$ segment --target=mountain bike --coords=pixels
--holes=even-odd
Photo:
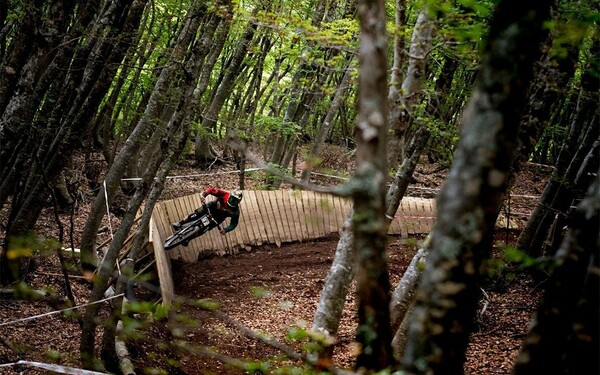
[[[167,238],[164,244],[164,249],[167,250],[171,249],[179,245],[187,246],[191,240],[204,234],[214,228],[220,226],[213,217],[208,206],[204,202],[203,204],[204,212],[196,219],[187,223],[183,224],[181,228],[173,234]]]

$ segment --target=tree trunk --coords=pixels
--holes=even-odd
[[[204,14],[202,2],[195,1],[190,6],[186,23],[181,31],[177,42],[171,54],[169,63],[162,71],[146,107],[144,114],[128,138],[105,177],[106,191],[102,191],[96,197],[82,233],[81,244],[81,262],[84,270],[94,269],[96,261],[95,250],[95,239],[106,208],[105,193],[109,201],[113,198],[119,187],[120,180],[128,164],[137,153],[155,124],[155,120],[159,118],[160,114],[158,110],[163,107],[163,101],[169,97],[168,92],[181,68],[180,64],[195,36],[202,19],[199,15]]]
[[[360,70],[359,81],[359,98],[356,133],[357,147],[357,171],[354,181],[357,187],[353,193],[354,211],[352,218],[352,227],[354,234],[354,249],[356,256],[356,273],[358,312],[357,342],[361,345],[361,351],[356,360],[355,368],[361,371],[380,371],[388,368],[394,364],[394,357],[392,353],[389,309],[390,297],[390,287],[386,256],[387,224],[385,218],[385,183],[387,172],[386,148],[387,144],[387,97],[386,93],[387,81],[386,52],[387,42],[385,28],[385,1],[359,1],[358,11],[361,28],[361,35],[359,53]]]
[[[599,267],[599,248],[600,238],[598,234],[600,206],[600,182],[597,176],[595,182],[588,192],[586,197],[577,207],[571,219],[569,232],[554,260],[557,266],[549,281],[541,304],[535,316],[513,369],[514,375],[529,374],[569,374],[598,373],[600,370],[597,358],[599,348],[598,335],[598,296],[600,296],[598,271]]]
[[[591,76],[588,68],[582,79],[582,86],[579,97],[576,113],[571,124],[569,135],[564,142],[553,173],[545,188],[539,203],[534,210],[518,240],[517,247],[532,255],[539,254],[546,239],[555,211],[564,215],[574,196],[572,190],[573,182],[584,159],[596,139],[598,132],[598,124],[596,120],[598,93],[596,79]],[[583,128],[587,127],[586,134],[581,141],[578,136]]]
[[[392,331],[395,333],[392,342],[394,353],[400,355],[404,346],[406,332],[400,328],[403,322],[407,321],[405,318],[416,296],[416,290],[422,274],[420,269],[426,263],[427,257],[426,244],[419,249],[411,261],[398,284],[392,293],[390,305],[390,316]]]
[[[353,273],[355,261],[355,253],[353,245],[354,241],[354,234],[351,228],[352,222],[353,211],[351,211],[344,223],[341,235],[337,245],[333,262],[320,295],[312,326],[312,330],[322,333],[329,337],[335,337],[338,331],[348,289],[353,278]]]
[[[230,96],[234,89],[237,77],[244,66],[243,63],[245,58],[252,43],[257,26],[253,21],[247,25],[244,35],[238,43],[223,79],[218,87],[210,105],[207,111],[203,115],[202,125],[203,129],[208,130],[213,129],[216,124],[221,110],[226,100]],[[209,155],[199,153],[211,150],[210,143],[204,146],[203,142],[209,142],[204,134],[199,133],[196,138],[195,145],[195,159],[198,164],[202,164],[214,160],[215,155],[207,154]]]
[[[332,335],[336,334],[339,327],[339,320],[341,317],[343,305],[349,285],[353,277],[351,267],[341,267],[337,266],[334,270],[333,265],[321,294],[320,303],[313,324],[313,330],[325,331]],[[412,172],[411,167],[414,172],[415,160],[414,158],[406,162],[405,168],[400,168],[397,175],[388,191],[386,200],[387,204],[386,214],[387,218],[386,233],[389,226],[390,218],[395,214],[406,189]],[[341,265],[346,263],[343,260],[350,256],[352,250],[348,248],[354,246],[354,233],[346,233],[351,228],[344,226],[340,241],[336,249],[336,260],[339,256]],[[391,108],[388,120],[393,122],[395,117],[399,112],[394,112],[394,107]],[[395,88],[390,88],[388,99],[394,96],[393,92]],[[416,142],[424,142],[425,145],[428,140],[418,138]],[[413,55],[411,63],[418,64]],[[330,316],[328,320],[319,317],[321,316]],[[331,299],[334,300],[328,304],[323,302]],[[348,283],[345,285],[338,285],[335,283]]]
[[[420,12],[413,31],[409,52],[409,59],[407,73],[401,87],[402,95],[397,98],[395,102],[390,105],[389,121],[391,134],[388,149],[388,161],[389,165],[397,165],[402,156],[402,145],[404,141],[406,131],[409,125],[416,107],[420,99],[420,90],[425,79],[426,65],[432,42],[435,20],[429,17],[429,11],[425,10]]]
[[[107,287],[107,283],[112,273],[121,248],[131,229],[138,211],[149,192],[159,168],[167,160],[169,168],[173,160],[177,158],[184,148],[189,130],[186,126],[182,129],[188,108],[187,103],[182,103],[169,123],[169,128],[167,132],[167,138],[161,143],[160,148],[145,172],[129,205],[128,210],[124,216],[120,226],[114,236],[97,274],[89,301],[97,301],[101,299]],[[84,368],[94,368],[95,362],[94,350],[95,346],[95,333],[97,314],[100,305],[92,304],[86,308],[83,320],[82,334],[80,344],[81,358]],[[111,336],[105,338],[104,354],[109,358],[114,357],[113,348],[106,345],[114,345],[114,335],[117,319],[111,317],[107,324],[105,332]],[[191,92],[194,86],[190,83],[185,98],[191,98]],[[162,180],[157,182],[162,186],[167,171],[163,169],[161,176]],[[157,195],[153,195],[154,202],[155,204]],[[151,205],[146,211],[153,209]]]
[[[581,37],[567,47],[566,53],[558,55],[550,55],[547,51],[539,63],[535,78],[529,91],[528,110],[519,127],[518,147],[512,167],[514,177],[518,174],[524,164],[530,157],[544,130],[552,118],[561,107],[558,103],[564,103],[567,96],[567,89],[569,81],[574,75],[580,51]],[[546,43],[546,49],[550,49],[553,41],[562,36],[555,32],[550,35]],[[564,22],[565,15],[558,15],[557,19]],[[586,35],[585,30],[581,30],[581,36]]]
[[[313,160],[318,157],[320,151],[330,130],[334,117],[338,112],[343,100],[346,96],[351,78],[352,69],[347,67],[333,98],[326,115],[319,129],[316,139],[314,140],[309,159],[306,168],[303,170],[301,178],[304,181],[309,181],[310,175],[313,165],[311,159]]]
[[[463,137],[459,144],[452,169],[438,198],[436,224],[431,234],[431,241],[428,247],[429,257],[416,298],[402,361],[403,369],[409,374],[462,374],[468,340],[477,308],[479,296],[480,269],[484,261],[489,258],[494,227],[507,185],[511,159],[515,148],[517,130],[522,112],[527,85],[532,75],[532,66],[539,56],[539,46],[544,38],[543,23],[549,16],[550,2],[535,3],[506,0],[498,3],[483,54],[477,88],[465,113]]]
[[[68,163],[71,153],[72,144],[81,139],[85,124],[80,123],[81,116],[87,114],[94,105],[94,99],[99,103],[100,98],[88,98],[102,71],[103,65],[98,61],[102,58],[104,63],[113,49],[113,44],[108,44],[105,40],[115,38],[123,26],[130,3],[124,2],[112,7],[108,7],[102,15],[103,23],[94,27],[94,32],[98,33],[101,29],[107,29],[107,34],[96,43],[96,38],[91,38],[81,49],[79,56],[91,56],[83,74],[77,74],[72,71],[64,88],[68,94],[60,98],[53,110],[40,144],[32,159],[32,166],[28,171],[28,177],[20,192],[20,196],[11,207],[11,215],[13,219],[7,231],[8,237],[19,235],[32,228],[38,218],[44,203],[48,195],[48,187],[54,184],[54,180]],[[43,115],[46,109],[52,102],[53,94],[46,93],[47,99],[43,104],[45,107],[38,111]],[[41,117],[34,127],[43,128]],[[43,80],[38,85],[43,89],[45,84]],[[44,74],[49,73],[47,68]],[[20,106],[20,110],[26,107]]]
[[[36,35],[38,32],[37,27],[40,23],[40,17],[42,16],[39,12],[40,6],[43,1],[39,0],[23,0],[21,6],[24,11],[24,15],[20,22],[15,34],[15,39],[10,43],[10,47],[6,57],[2,59],[2,71],[0,75],[0,113],[3,113],[9,100],[13,95],[15,87],[21,75],[22,70],[33,49],[35,42]],[[0,139],[4,145],[3,134],[0,130]]]

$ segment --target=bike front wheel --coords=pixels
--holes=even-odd
[[[175,234],[169,237],[168,237],[164,244],[164,248],[165,250],[169,250],[183,243],[184,239],[179,234]]]

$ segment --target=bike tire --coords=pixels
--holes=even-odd
[[[173,248],[182,244],[187,245],[193,238],[197,237],[197,233],[199,229],[197,226],[191,226],[184,229],[168,237],[163,246],[165,250],[169,250]]]
[[[180,235],[179,234],[175,234],[169,237],[168,237],[163,246],[165,250],[169,250],[183,243],[185,239]]]

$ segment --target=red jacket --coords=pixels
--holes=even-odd
[[[227,204],[230,195],[229,191],[212,187],[208,187],[200,194],[204,198],[209,195],[214,195],[217,199],[216,203],[213,207],[217,207],[217,212],[212,212],[215,219],[218,223],[223,222],[227,217],[231,218],[230,222],[228,226],[224,228],[225,232],[228,232],[232,230],[237,226],[239,219],[240,212],[239,207],[232,207]]]

